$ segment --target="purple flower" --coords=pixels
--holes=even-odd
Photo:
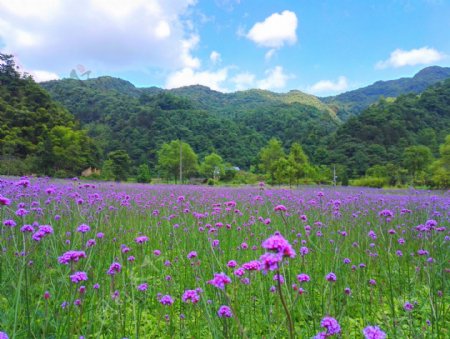
[[[136,238],[135,237],[135,242],[138,244],[142,244],[149,241],[149,238],[146,236],[140,236]]]
[[[409,302],[405,302],[405,304],[403,306],[404,310],[408,312],[410,312],[414,309],[414,305]]]
[[[227,318],[231,318],[233,315],[230,307],[223,305],[219,308],[218,312],[218,316],[222,318],[223,317]]]
[[[8,335],[4,332],[0,332],[0,339],[9,339]]]
[[[77,231],[81,233],[85,233],[89,231],[90,231],[90,227],[89,226],[85,224],[81,224],[77,229]]]
[[[263,269],[265,271],[271,270],[272,271],[278,269],[278,264],[282,261],[282,257],[280,254],[276,253],[265,253],[260,257],[260,261]]]
[[[350,288],[348,287],[347,286],[344,290],[344,293],[347,295],[351,295],[352,292]]]
[[[70,275],[70,278],[73,283],[77,283],[79,282],[88,280],[87,274],[84,272],[77,272],[72,275]]]
[[[302,273],[298,275],[297,274],[297,278],[300,283],[307,282],[311,281],[310,280],[310,279],[309,275]]]
[[[141,284],[138,286],[137,287],[138,290],[141,291],[147,291],[148,287],[148,284],[146,283],[142,283],[144,284]]]
[[[231,279],[224,273],[216,273],[215,272],[214,277],[212,280],[208,281],[208,284],[210,284],[220,289],[224,289],[227,284],[231,283]]]
[[[242,268],[248,271],[256,271],[260,270],[261,266],[261,263],[259,261],[255,260],[242,264]]]
[[[7,206],[11,204],[11,200],[1,195],[0,196],[0,206]]]
[[[31,225],[25,225],[21,227],[20,231],[24,233],[25,232],[34,232],[34,227]]]
[[[77,262],[82,258],[86,258],[86,255],[84,251],[68,251],[58,258],[58,262],[62,264],[68,264],[71,262]]]
[[[182,301],[186,303],[188,303],[190,302],[194,304],[198,302],[200,300],[200,296],[197,291],[198,290],[187,290],[183,293],[182,297]]]
[[[267,239],[262,243],[262,247],[270,251],[274,251],[282,255],[282,256],[286,256],[291,258],[295,258],[296,254],[292,247],[288,242],[283,236],[279,234],[275,234]]]
[[[332,317],[327,316],[323,318],[321,322],[321,326],[325,328],[327,332],[322,332],[318,334],[319,338],[326,337],[333,335],[338,334],[341,332],[341,328],[339,324],[336,319]]]
[[[375,284],[376,286],[376,281],[374,279],[370,279],[369,282],[369,284],[374,286]]]
[[[309,253],[309,251],[308,247],[303,246],[302,248],[301,246],[299,253],[300,251],[300,254],[302,257]]]
[[[377,326],[367,326],[363,331],[363,333],[366,339],[384,339],[386,338],[386,334]]]
[[[4,226],[11,227],[11,228],[16,226],[16,222],[14,220],[10,219],[6,220],[3,221]]]
[[[345,263],[343,264],[350,264],[351,262],[352,261],[348,258],[344,258],[343,262]]]
[[[166,305],[169,306],[173,304],[174,302],[173,298],[169,295],[166,295],[162,296],[159,300],[159,301],[162,305]]]
[[[336,275],[332,272],[330,272],[330,273],[326,275],[326,280],[330,282],[335,282],[337,279]]]
[[[233,268],[237,266],[237,262],[234,260],[230,260],[229,262],[228,260],[227,266],[231,268]]]
[[[191,251],[187,256],[188,259],[191,259],[197,257],[197,252],[195,251]]]
[[[107,272],[107,274],[111,275],[115,275],[115,274],[120,272],[121,270],[121,264],[116,262],[113,262],[110,266],[110,267]]]
[[[274,211],[280,211],[284,212],[288,210],[287,209],[284,205],[277,205],[274,209]]]

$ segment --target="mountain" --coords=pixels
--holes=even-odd
[[[331,137],[328,147],[328,163],[339,164],[347,167],[349,176],[356,177],[363,175],[369,167],[376,165],[396,164],[397,166],[402,165],[404,149],[411,146],[420,145],[427,146],[435,157],[439,155],[439,144],[443,143],[446,136],[450,134],[450,78],[429,88],[419,95],[412,94],[402,95],[394,100],[382,100],[363,111],[360,115],[352,117],[339,127],[335,134]]]
[[[50,94],[54,100],[58,101],[72,113],[97,141],[104,154],[121,148],[126,150],[135,165],[149,161],[152,166],[156,166],[156,152],[164,142],[180,138],[191,145],[201,158],[213,151],[217,152],[227,161],[236,166],[247,168],[254,163],[259,151],[271,137],[278,137],[287,149],[293,142],[300,142],[309,156],[314,156],[316,146],[323,143],[324,138],[337,128],[339,121],[333,111],[315,97],[296,91],[285,94],[278,94],[267,91],[254,90],[231,93],[221,93],[202,86],[190,86],[169,90],[164,90],[157,88],[136,88],[131,84],[123,80],[109,77],[103,77],[84,81],[71,79],[52,81],[41,84]]]
[[[357,115],[370,105],[376,102],[382,97],[387,98],[396,97],[403,94],[412,93],[417,94],[423,91],[433,84],[444,80],[450,78],[450,68],[446,67],[432,66],[423,69],[416,74],[411,78],[403,78],[395,80],[383,81],[378,81],[373,84],[366,87],[351,91],[335,96],[321,98],[321,101],[329,105],[336,111],[339,118],[345,120],[353,115]]]

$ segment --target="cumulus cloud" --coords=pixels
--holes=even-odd
[[[297,39],[296,31],[298,23],[297,17],[295,13],[291,11],[286,10],[280,13],[274,13],[261,22],[257,22],[250,30],[247,34],[246,37],[254,42],[259,46],[271,48],[280,48],[287,44],[292,44],[296,43]]]
[[[95,71],[110,71],[145,68],[149,67],[171,69],[186,67],[196,68],[200,66],[200,61],[192,55],[192,51],[196,48],[199,38],[184,19],[191,6],[195,5],[196,0],[82,0],[76,1],[54,0],[0,0],[0,43],[4,51],[18,56],[27,69],[34,69],[67,75],[76,64],[84,64]]]
[[[43,82],[53,80],[57,80],[61,78],[56,73],[40,70],[33,70],[35,71],[30,71],[29,73],[36,82]]]
[[[280,89],[285,87],[288,80],[294,76],[284,73],[283,67],[277,66],[274,68],[265,71],[266,77],[258,81],[257,82],[257,87],[261,89],[273,90]]]
[[[230,79],[232,83],[234,83],[236,91],[237,90],[242,90],[250,88],[254,86],[255,84],[255,75],[249,72],[244,72],[236,75],[232,78]]]
[[[169,89],[192,85],[201,85],[206,86],[214,90],[219,91],[226,92],[226,89],[222,88],[222,84],[227,80],[228,74],[228,68],[223,68],[216,71],[196,71],[191,68],[184,68],[169,75],[167,79],[165,87]]]
[[[423,64],[429,64],[444,59],[444,54],[433,48],[423,47],[418,49],[414,49],[407,51],[401,49],[397,49],[393,51],[390,55],[389,59],[382,61],[380,61],[374,66],[378,69],[384,69],[390,67],[397,68],[407,66],[411,66]]]
[[[345,91],[348,87],[348,82],[346,77],[342,76],[340,76],[336,82],[334,82],[330,80],[323,80],[319,81],[313,85],[308,88],[308,92],[312,93],[314,94],[328,92],[326,93],[333,92],[340,92]]]
[[[210,55],[210,59],[213,64],[216,64],[220,62],[221,61],[221,57],[220,53],[219,53],[216,51],[212,51]]]

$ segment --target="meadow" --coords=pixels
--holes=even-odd
[[[47,178],[2,178],[0,185],[0,338],[290,338],[450,338],[450,245],[450,192],[319,187],[292,189],[275,189],[264,185],[236,188],[177,185],[155,185],[83,182],[76,179],[55,181]]]

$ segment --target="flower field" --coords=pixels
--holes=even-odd
[[[48,179],[0,179],[0,338],[166,338],[170,337],[191,338],[446,338],[450,337],[450,197],[448,192],[400,191],[348,188],[301,188],[297,190],[273,189],[265,186],[240,188],[102,183],[85,183],[77,180],[55,181]]]

